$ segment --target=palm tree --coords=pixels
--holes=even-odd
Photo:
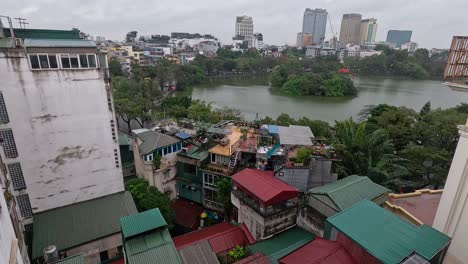
[[[352,118],[347,120],[336,123],[336,142],[335,147],[341,159],[337,167],[337,171],[341,178],[350,175],[355,174],[367,176],[377,183],[384,183],[396,177],[407,174],[407,169],[402,165],[406,161],[395,154],[395,150],[392,142],[389,138],[388,134],[384,129],[380,129],[370,132],[366,129],[367,122],[356,123]]]

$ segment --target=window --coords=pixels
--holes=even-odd
[[[0,130],[0,145],[4,147],[5,156],[8,158],[16,158],[18,155],[14,138],[13,133],[11,129],[7,129],[5,130]]]
[[[204,186],[215,188],[216,188],[216,183],[218,179],[218,176],[210,174],[204,173]]]
[[[1,124],[5,124],[9,122],[9,118],[4,99],[3,94],[4,93],[0,92],[0,122]]]
[[[60,68],[67,69],[77,69],[96,68],[97,66],[96,59],[96,55],[94,54],[62,54],[60,55],[62,67]]]
[[[78,55],[69,55],[71,68],[79,68],[80,66],[78,60]]]
[[[101,252],[100,253],[100,260],[101,262],[105,261],[109,259],[108,251],[103,251]]]
[[[81,67],[86,68],[88,68],[88,63],[87,56],[85,55],[79,55],[80,61],[80,63]]]
[[[15,190],[21,190],[26,189],[26,186],[22,170],[20,163],[13,163],[7,165],[10,175],[12,182],[14,191]]]
[[[17,203],[19,207],[21,215],[24,218],[28,218],[32,217],[32,210],[28,194],[23,194],[25,195],[19,195],[16,197]]]
[[[47,55],[49,54],[31,54],[29,55],[31,67],[33,69],[58,69],[57,58],[55,54]]]

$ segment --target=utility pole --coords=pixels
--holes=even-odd
[[[20,29],[25,29],[25,25],[30,23],[24,22],[27,20],[23,18],[13,18],[17,20],[18,20],[19,26],[20,24]]]

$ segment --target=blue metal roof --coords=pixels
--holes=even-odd
[[[270,134],[279,134],[279,129],[277,125],[268,125],[268,130]]]
[[[187,139],[192,137],[191,134],[190,134],[183,132],[178,132],[180,133],[176,133],[175,136],[178,138],[183,139],[181,140]]]

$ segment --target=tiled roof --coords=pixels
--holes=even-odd
[[[364,200],[348,209],[327,218],[325,226],[325,238],[329,238],[333,227],[348,237],[358,245],[383,263],[399,263],[414,252],[431,261],[435,255],[446,247],[450,241],[450,238],[444,234],[426,225],[417,227],[403,220],[397,216],[368,200]]]
[[[33,259],[42,256],[44,248],[49,245],[56,245],[58,250],[63,250],[120,232],[119,218],[138,212],[137,211],[130,192],[122,192],[78,203],[36,214],[33,217],[34,222],[33,245],[32,251]]]
[[[338,212],[348,208],[365,199],[373,200],[382,196],[390,192],[388,189],[371,181],[368,177],[352,175],[345,178],[329,184],[309,190],[308,192],[315,198],[323,202]],[[384,203],[386,199],[382,199],[379,203]]]
[[[237,173],[232,176],[232,180],[236,183],[238,187],[259,199],[262,202],[267,205],[274,204],[291,198],[296,197],[299,192],[297,189],[283,182],[275,177],[273,171],[264,171],[256,169],[251,169],[247,168]]]
[[[279,259],[289,254],[307,243],[315,238],[313,234],[296,227],[282,232],[266,240],[260,241],[252,245],[248,246],[249,250],[253,253],[261,253],[265,255],[269,258],[272,263],[278,263]]]
[[[121,228],[124,239],[155,229],[160,227],[167,226],[166,222],[162,216],[158,208],[153,209],[149,210],[140,213],[127,216],[120,219]]]
[[[209,243],[216,255],[217,254],[233,248],[238,245],[248,245],[254,242],[252,237],[248,230],[231,224],[226,222],[222,223],[218,224],[185,234],[185,235],[174,237],[174,241],[175,247],[179,250],[185,247],[204,240],[208,240]]]
[[[317,237],[312,241],[299,248],[283,258],[279,259],[279,264],[297,264],[301,263],[314,264],[355,264],[357,263],[347,251],[343,248],[339,242],[327,240]]]

